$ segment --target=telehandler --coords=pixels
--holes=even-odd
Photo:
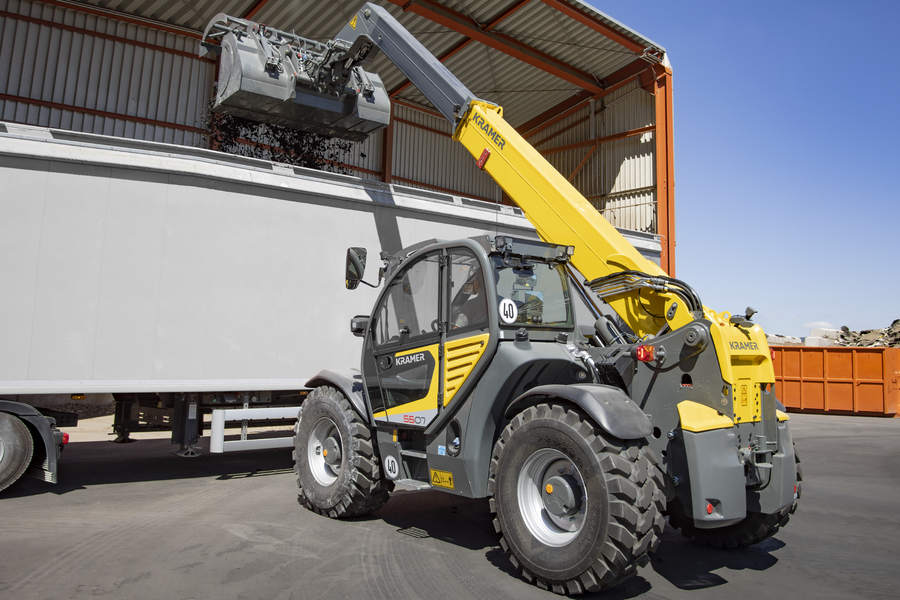
[[[706,309],[695,291],[640,254],[552,166],[503,119],[501,107],[477,98],[384,9],[368,2],[336,37],[325,45],[252,22],[220,15],[206,28],[205,39],[218,38],[222,61],[215,110],[329,135],[358,139],[388,124],[389,102],[379,77],[362,69],[383,51],[454,126],[454,136],[527,215],[543,242],[488,236],[452,241],[429,240],[392,254],[382,253],[378,280],[385,283],[370,314],[351,319],[351,330],[364,342],[359,369],[322,371],[307,384],[313,390],[299,411],[294,452],[300,502],[312,511],[334,518],[356,517],[379,509],[397,482],[472,498],[488,498],[501,546],[526,579],[562,595],[605,590],[633,574],[656,548],[667,520],[695,542],[720,547],[746,546],[768,538],[786,523],[800,496],[799,472],[785,410],[775,398],[772,359],[763,330],[751,320],[754,310],[738,316]],[[354,290],[363,280],[367,254],[363,248],[348,249],[346,287]],[[578,302],[593,310],[595,323],[584,332],[574,318]]]

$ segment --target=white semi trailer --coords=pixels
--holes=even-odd
[[[116,401],[115,431],[124,442],[132,431],[172,428],[172,441],[188,456],[202,431],[203,413],[213,410],[213,451],[291,445],[291,439],[223,442],[223,421],[291,417],[306,394],[306,380],[322,368],[359,363],[360,342],[342,322],[370,310],[377,290],[348,292],[341,280],[347,246],[369,246],[393,252],[426,238],[456,239],[481,234],[536,238],[533,228],[516,208],[451,195],[180,146],[0,123],[0,460],[0,490],[32,466],[31,473],[55,482],[56,457],[62,436],[29,406],[47,395],[113,394]],[[660,245],[656,235],[627,232],[630,241],[645,255],[658,261]],[[25,423],[32,449],[23,468],[24,452],[18,452]]]

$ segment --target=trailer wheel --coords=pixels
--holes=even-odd
[[[665,497],[661,490],[662,478],[654,453],[642,443],[617,440],[592,424],[580,411],[560,405],[542,404],[523,410],[504,430],[495,445],[491,462],[489,484],[490,506],[503,550],[511,553],[511,560],[528,581],[559,594],[576,594],[607,589],[633,574],[649,560],[648,553],[656,549],[664,526]]]
[[[378,509],[387,501],[390,492],[389,483],[382,475],[379,461],[375,453],[375,444],[372,433],[340,391],[332,387],[324,386],[312,391],[300,409],[299,419],[295,427],[294,448],[295,472],[299,489],[299,502],[314,512],[333,518],[341,518],[365,515]]]
[[[721,549],[730,549],[750,546],[762,542],[775,534],[788,523],[791,514],[796,511],[802,490],[802,471],[795,446],[794,451],[797,484],[793,503],[772,514],[750,512],[742,521],[726,527],[711,529],[701,529],[695,527],[692,520],[677,500],[672,503],[672,510],[670,514],[670,523],[675,528],[680,528],[682,535],[697,545]]]
[[[0,490],[7,488],[21,477],[30,463],[33,455],[33,440],[27,426],[18,418],[7,413],[0,412]]]

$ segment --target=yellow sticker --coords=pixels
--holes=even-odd
[[[453,478],[452,473],[448,472],[431,469],[430,471],[431,475],[431,484],[434,486],[451,489],[454,489]]]
[[[355,31],[356,27],[356,26],[358,15],[355,15],[349,24]]]

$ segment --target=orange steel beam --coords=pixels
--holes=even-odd
[[[486,31],[490,31],[507,18],[519,10],[532,0],[519,0],[481,29]],[[439,62],[444,62],[471,44],[474,40],[470,36],[455,46],[455,47],[438,57]],[[411,81],[407,80],[390,92],[389,96],[393,98],[400,94],[400,93],[411,85]]]
[[[604,78],[604,83],[607,89],[626,80],[627,80],[652,67],[652,65],[643,59],[639,58]]]
[[[639,54],[644,52],[645,47],[591,15],[565,2],[558,0],[541,0],[547,5],[587,26],[622,46],[634,52]]]
[[[68,25],[25,15],[18,14],[0,10],[0,17],[21,21],[80,34],[124,44],[153,50],[175,55],[192,60],[198,60],[206,62],[215,63],[214,59],[202,57],[192,52],[186,52],[162,46],[115,36],[101,32]]]
[[[653,132],[658,130],[657,124],[635,129],[608,136],[593,139],[560,146],[539,151],[540,154],[546,156],[581,148],[587,147],[594,144],[602,144],[640,135],[647,132]]]
[[[255,16],[270,0],[258,0],[247,12],[243,17],[245,19],[250,20],[254,18]]]
[[[611,85],[602,92],[594,95],[582,95],[584,91],[572,97],[567,101],[547,111],[537,118],[532,120],[525,124],[531,127],[523,136],[528,139],[577,112],[584,108],[581,104],[586,100],[599,99],[617,90],[636,78],[640,81],[640,73],[622,79]],[[642,60],[645,66],[645,70],[651,67]],[[524,125],[519,129],[525,129]],[[572,107],[567,109],[568,105]],[[541,123],[536,125],[533,123]]]
[[[601,92],[603,88],[591,75],[564,62],[546,53],[536,49],[507,35],[483,30],[468,17],[432,0],[388,0],[399,6],[405,11],[409,11],[466,36],[564,80],[595,93]]]
[[[452,134],[441,131],[437,129],[433,128],[411,121],[397,117],[394,117],[393,120],[394,121],[433,133],[445,137],[452,138]]]
[[[588,90],[582,90],[567,99],[530,120],[517,128],[517,132],[527,138],[533,135],[533,131],[549,120],[560,115],[562,111],[566,111],[574,107],[578,107],[584,102],[590,99],[592,95]]]
[[[570,183],[584,166],[592,155],[597,149],[600,145],[597,143],[595,143],[586,154],[585,156],[569,176],[567,179]]]
[[[115,20],[182,36],[199,40],[203,36],[200,32],[143,18],[109,9],[92,6],[79,2],[60,0],[39,0],[43,4],[55,6],[65,9]]]
[[[655,70],[658,76],[655,82],[655,107],[656,119],[655,134],[657,213],[657,233],[661,236],[662,250],[660,260],[661,266],[671,277],[675,277],[675,220],[673,130],[672,116],[672,72],[658,65]]]
[[[444,119],[446,118],[439,112],[417,104],[400,99],[396,98],[392,100],[394,104],[399,105]]]

